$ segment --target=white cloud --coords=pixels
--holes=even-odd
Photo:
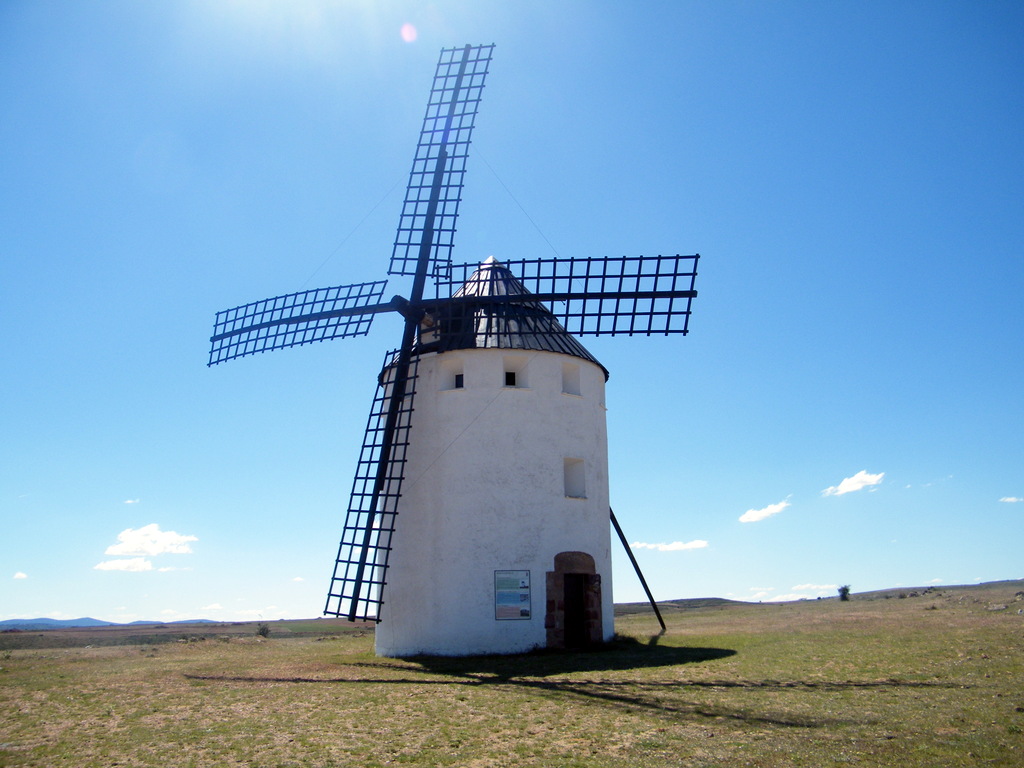
[[[218,603],[213,603],[203,607],[200,609],[204,611],[215,610],[223,610],[223,606]]]
[[[633,542],[630,548],[637,549],[649,549],[663,552],[688,550],[704,548],[708,547],[708,542],[704,540],[694,540],[689,542],[684,542],[678,541],[670,543],[655,543]]]
[[[13,578],[16,580],[21,580],[26,579],[29,577],[23,572],[19,572],[14,573]]]
[[[756,510],[754,509],[747,510],[738,520],[743,523],[759,521],[780,513],[785,509],[790,506],[790,502],[786,499],[775,504],[771,504],[761,509]]]
[[[838,486],[832,486],[825,489],[821,492],[823,496],[843,495],[847,493],[858,491],[864,488],[878,485],[884,477],[885,472],[874,475],[869,474],[865,471],[861,470],[853,476],[842,480]]]
[[[195,613],[187,613],[179,610],[168,608],[159,610],[160,621],[167,622],[184,621],[196,618]],[[152,612],[148,615],[152,616]]]
[[[297,576],[292,579],[293,582],[303,582],[305,578],[298,576]]]
[[[140,499],[136,498],[137,499],[129,499],[124,501],[125,504],[136,504],[140,502]]]
[[[152,563],[144,557],[134,557],[136,558],[105,561],[94,566],[95,570],[136,572],[148,571],[152,570]]]
[[[765,599],[768,602],[786,602],[804,600],[812,600],[817,598],[834,596],[838,589],[838,585],[832,584],[822,584],[806,583],[792,586],[789,593],[770,596],[762,595],[756,597]]]
[[[838,585],[832,584],[821,585],[813,584],[803,584],[801,585],[796,585],[791,588],[795,591],[804,592],[808,591],[815,592],[832,591],[838,589]]]
[[[1024,502],[1024,498],[1008,496],[1009,497],[1003,497],[999,499],[1000,502],[1009,503],[1017,503]]]
[[[153,523],[138,529],[127,528],[117,536],[119,543],[108,547],[104,554],[111,555],[128,556],[137,555],[154,556],[166,553],[186,554],[192,552],[189,542],[198,541],[198,537],[179,534],[173,531],[161,531],[157,523]]]

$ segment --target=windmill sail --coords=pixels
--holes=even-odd
[[[396,365],[398,351],[388,353],[370,413],[351,494],[350,501],[324,613],[354,620],[377,620],[383,595],[388,559],[402,485],[415,388],[416,360],[411,361],[405,381],[397,380],[401,366]],[[396,388],[400,388],[397,413],[392,424],[390,416]]]
[[[505,261],[502,267],[517,278],[518,291],[490,291],[492,304],[517,302],[516,294],[527,291],[532,302],[543,302],[569,333],[576,335],[620,335],[687,334],[691,309],[699,255],[531,259]],[[470,284],[487,278],[481,277],[476,264],[460,264],[452,267],[450,278],[437,280],[437,296],[450,295],[445,301],[455,304],[473,301],[460,286],[468,280]]]
[[[446,274],[449,266],[472,132],[494,46],[494,44],[442,50],[438,63],[414,159],[389,269],[391,275],[417,275],[421,281],[425,274]],[[430,259],[425,271],[419,265],[424,254]]]
[[[367,334],[375,312],[393,310],[392,304],[379,305],[387,281],[369,282],[318,289],[269,298],[216,313],[208,365],[213,365],[247,355],[319,341]]]
[[[415,276],[409,300],[403,309],[406,321],[402,344],[392,365],[386,366],[370,419],[325,610],[326,614],[343,615],[350,619],[377,619],[383,596],[388,558],[403,477],[417,361],[412,353],[421,314],[420,305],[428,275],[448,274],[471,134],[494,46],[468,46],[458,49],[442,49],[414,159],[391,260],[390,274]]]

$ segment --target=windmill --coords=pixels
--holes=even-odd
[[[609,639],[613,635],[609,517],[624,545],[626,541],[609,507],[604,392],[608,372],[574,337],[581,335],[686,334],[699,256],[543,258],[453,264],[452,249],[471,136],[494,45],[469,46],[441,50],[412,167],[388,274],[413,278],[409,296],[383,300],[386,280],[304,291],[251,303],[217,313],[208,365],[269,350],[367,334],[377,313],[398,312],[405,321],[400,346],[386,355],[368,421],[324,614],[377,622],[376,649],[379,655],[507,653],[538,647],[579,647]]]

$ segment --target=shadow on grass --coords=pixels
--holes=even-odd
[[[524,678],[541,678],[574,673],[620,671],[673,666],[717,660],[735,655],[736,651],[727,649],[660,646],[655,637],[647,645],[632,638],[617,638],[613,641],[585,650],[573,651],[539,650],[522,654],[457,657],[437,656],[416,656],[404,660],[420,665],[424,672],[477,679],[482,682],[501,683]],[[379,664],[389,663],[383,660]]]
[[[419,656],[406,659],[341,663],[366,672],[345,678],[262,677],[184,674],[188,680],[251,683],[312,683],[319,684],[505,687],[570,698],[586,703],[609,705],[640,711],[648,711],[663,717],[709,719],[802,728],[828,727],[852,721],[785,715],[772,716],[739,709],[695,703],[681,698],[686,691],[743,689],[793,692],[832,691],[869,688],[923,687],[937,684],[890,680],[876,682],[772,681],[692,681],[656,678],[642,672],[646,670],[712,661],[736,655],[731,649],[658,646],[654,637],[648,645],[629,638],[621,638],[592,650],[579,652],[538,651],[520,655],[462,657]],[[628,678],[600,673],[641,672]]]

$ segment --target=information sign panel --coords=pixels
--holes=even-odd
[[[531,618],[530,570],[496,570],[494,574],[495,586],[495,620],[527,620]]]

